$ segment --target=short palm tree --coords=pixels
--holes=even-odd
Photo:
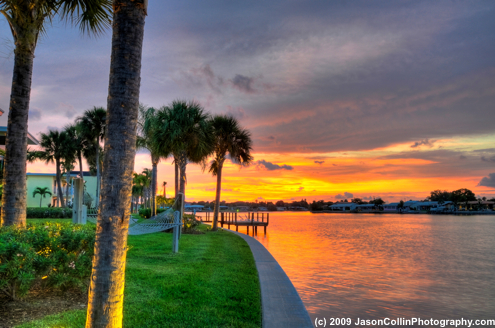
[[[152,217],[156,215],[156,201],[157,179],[157,166],[161,158],[166,158],[170,155],[170,151],[164,147],[160,148],[153,136],[156,130],[161,127],[157,124],[157,120],[156,116],[157,112],[154,108],[145,108],[144,106],[140,106],[140,113],[138,121],[138,134],[136,142],[137,149],[142,148],[149,150],[151,155],[152,165],[151,197],[151,215]]]
[[[220,201],[222,172],[223,166],[228,154],[231,161],[242,166],[247,166],[252,162],[253,158],[250,153],[252,149],[252,141],[249,131],[241,128],[237,120],[231,116],[217,115],[210,121],[213,128],[214,142],[214,148],[213,159],[209,170],[213,175],[217,177],[217,181],[215,205],[214,217],[212,231],[217,230],[218,222],[218,216]]]
[[[13,37],[15,46],[14,53],[14,66],[8,120],[5,165],[5,184],[1,220],[3,225],[25,225],[26,215],[26,164],[28,115],[33,67],[35,52],[39,35],[46,32],[45,26],[53,20],[57,15],[66,21],[74,23],[80,26],[81,31],[98,34],[110,25],[110,14],[112,10],[112,0],[0,0],[0,12],[8,21]]]
[[[64,199],[61,187],[61,164],[66,154],[66,149],[70,144],[70,139],[65,131],[60,132],[55,130],[49,130],[49,134],[41,133],[41,138],[40,145],[43,149],[40,155],[40,159],[44,160],[47,163],[51,163],[55,162],[56,168],[56,176],[57,192],[58,196],[57,199],[57,203],[60,203],[62,207],[65,207]]]
[[[160,150],[164,152],[169,151],[173,154],[175,163],[177,162],[180,173],[180,181],[179,192],[185,195],[186,173],[186,167],[188,162],[204,164],[205,160],[213,151],[213,137],[212,128],[209,122],[210,118],[199,103],[193,101],[189,102],[175,100],[170,106],[163,107],[156,113],[156,121],[160,128],[155,130],[153,138]]]
[[[131,195],[134,199],[134,200],[131,204],[131,210],[132,212],[132,207],[135,202],[136,204],[136,210],[138,204],[140,200],[143,196],[143,185],[142,180],[143,182],[143,177],[142,175],[137,173],[133,173],[132,190]]]
[[[42,199],[47,197],[45,196],[47,195],[52,195],[52,193],[50,192],[48,187],[40,188],[42,187],[36,187],[34,191],[33,192],[33,199],[38,193],[40,196],[40,207],[42,207]]]
[[[79,132],[81,137],[88,146],[90,148],[96,153],[96,167],[97,177],[96,200],[96,207],[98,207],[101,182],[100,153],[100,142],[102,142],[105,136],[106,128],[106,116],[107,114],[105,109],[100,107],[94,107],[93,109],[87,110],[84,112],[83,116],[77,118]]]
[[[143,188],[144,200],[145,208],[149,208],[150,206],[151,187],[152,185],[152,177],[153,173],[151,169],[146,168],[142,171],[141,175],[141,179]]]
[[[84,181],[82,161],[83,154],[86,144],[82,134],[82,128],[75,124],[65,125],[64,130],[68,136],[71,141],[71,148],[68,152],[72,153],[73,157],[77,158],[79,165],[79,169],[81,177]]]

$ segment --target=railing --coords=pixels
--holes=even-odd
[[[88,209],[87,210],[87,217],[90,218],[90,217],[96,219],[98,215],[98,209],[96,208],[90,208]]]

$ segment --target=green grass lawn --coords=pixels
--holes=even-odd
[[[137,236],[129,236],[129,249],[127,257],[126,280],[124,303],[124,327],[261,327],[261,307],[258,276],[253,257],[249,247],[243,239],[229,232],[220,231],[197,235],[182,235],[178,254],[172,254],[172,233],[159,233]],[[40,320],[24,324],[18,327],[84,327],[86,314],[85,309],[48,316]],[[27,222],[43,222],[47,219],[31,219]],[[200,226],[201,230],[206,231],[206,226]]]

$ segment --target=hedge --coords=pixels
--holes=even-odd
[[[72,209],[70,208],[48,207],[28,207],[26,217],[29,218],[72,218]]]
[[[92,258],[94,253],[95,235],[95,226],[83,225],[74,225],[70,223],[59,223],[47,222],[39,224],[30,224],[25,228],[19,228],[14,226],[0,227],[0,290],[10,298],[14,300],[26,295],[35,282],[39,282],[42,287],[64,290],[69,288],[78,287],[83,291],[87,290],[92,267]]]
[[[151,209],[149,208],[141,208],[143,209],[139,209],[139,216],[147,219],[151,217]],[[158,208],[157,207],[156,212],[157,214],[161,213],[167,210],[168,209]]]

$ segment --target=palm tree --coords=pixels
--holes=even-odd
[[[9,23],[15,44],[14,55],[14,66],[7,128],[4,185],[5,186],[1,217],[2,224],[24,226],[26,218],[26,170],[27,128],[34,55],[39,35],[45,33],[45,23],[50,23],[57,14],[64,20],[79,25],[82,32],[100,34],[110,23],[110,13],[112,9],[112,1],[106,0],[0,0],[0,11],[5,17]]]
[[[162,107],[156,114],[156,122],[161,127],[154,132],[153,137],[160,150],[164,152],[170,150],[174,156],[174,160],[177,164],[180,172],[180,181],[179,192],[185,195],[186,173],[186,167],[188,162],[204,164],[205,159],[210,155],[213,150],[213,139],[212,128],[209,122],[210,116],[203,109],[199,103],[193,101],[191,102],[180,101],[176,100],[169,106]]]
[[[136,150],[136,131],[139,102],[140,78],[144,26],[148,2],[143,0],[113,0],[114,7],[111,63],[109,85],[109,94],[107,100],[108,117],[105,141],[105,151],[101,189],[101,203],[97,221],[95,249],[88,299],[86,327],[122,327],[123,294],[125,279],[125,269],[132,183],[132,176]]]
[[[132,190],[131,194],[133,198],[134,197],[136,205],[140,200],[143,196],[143,191],[144,189],[143,184],[144,176],[140,174],[134,173],[133,172]],[[135,202],[132,202],[131,207],[131,212],[132,210],[132,206]]]
[[[210,121],[213,128],[214,142],[214,150],[213,159],[209,170],[213,175],[217,177],[217,181],[215,205],[214,217],[212,231],[217,230],[221,190],[222,169],[228,152],[229,157],[232,162],[243,166],[247,166],[252,162],[253,158],[250,153],[252,149],[252,141],[249,131],[241,128],[237,120],[231,116],[217,115]]]
[[[165,181],[163,181],[163,191],[164,189],[163,193],[163,197],[166,198],[166,188],[167,182]]]
[[[140,113],[138,121],[138,125],[137,148],[144,148],[150,151],[152,160],[151,203],[151,215],[152,217],[156,215],[156,201],[157,179],[157,165],[161,158],[165,158],[169,156],[170,152],[168,149],[160,148],[154,141],[153,137],[152,137],[156,130],[161,127],[156,124],[157,120],[156,115],[157,111],[152,107],[147,109],[143,106],[140,106]]]
[[[42,207],[42,198],[46,198],[46,196],[47,194],[51,196],[52,194],[49,190],[49,188],[47,187],[42,188],[40,187],[36,187],[36,188],[33,192],[33,199],[38,193],[40,196],[40,207]]]
[[[73,152],[73,156],[78,159],[79,165],[80,177],[84,180],[82,161],[83,154],[86,144],[82,134],[82,127],[74,124],[69,124],[64,127],[64,130],[67,134],[70,140],[72,141],[71,146],[71,151]]]
[[[152,170],[145,168],[142,172],[140,176],[143,189],[143,193],[144,205],[145,208],[149,208],[151,200],[150,199],[151,192],[152,178]]]
[[[96,207],[98,207],[101,184],[100,154],[100,142],[105,138],[106,124],[106,117],[107,113],[105,109],[100,107],[94,107],[93,109],[87,110],[84,112],[83,116],[77,118],[78,125],[81,136],[83,138],[90,148],[94,149],[96,156],[97,186],[96,191]]]
[[[62,205],[60,207],[65,207],[64,199],[61,187],[61,164],[66,154],[66,148],[70,146],[70,141],[68,136],[65,131],[60,132],[55,130],[49,130],[49,134],[41,133],[41,138],[40,145],[43,150],[39,154],[39,158],[43,160],[47,163],[51,163],[55,162],[56,168],[57,199],[57,203]]]

